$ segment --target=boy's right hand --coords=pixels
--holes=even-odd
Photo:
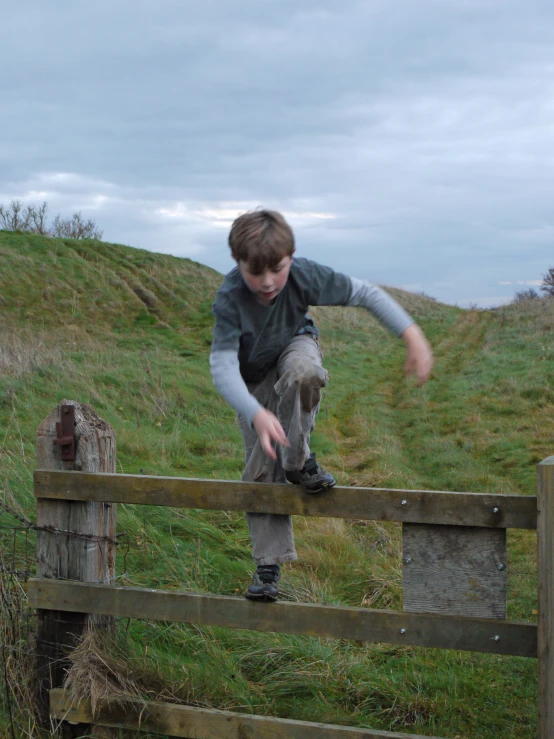
[[[274,448],[272,442],[286,446],[290,445],[283,429],[276,416],[266,409],[260,408],[255,415],[253,419],[253,423],[259,438],[261,446],[265,454],[276,461],[277,456]]]

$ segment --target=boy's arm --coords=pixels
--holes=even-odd
[[[406,343],[407,352],[405,369],[407,374],[415,374],[420,385],[428,379],[433,362],[431,349],[421,330],[405,310],[386,292],[374,284],[336,272],[330,268],[308,260],[302,260],[302,266],[310,278],[307,300],[308,305],[341,305],[366,308],[387,328],[395,335],[403,338]]]
[[[365,308],[378,318],[381,323],[399,338],[414,321],[394,299],[383,290],[374,284],[336,272],[331,268],[306,259],[298,259],[298,270],[306,285],[305,297],[307,305],[319,306],[324,305],[360,306]]]
[[[397,335],[403,338],[406,344],[406,354],[405,371],[407,375],[412,374],[416,376],[419,385],[425,383],[429,376],[433,365],[433,356],[431,348],[420,328],[399,304],[382,289],[370,283],[364,282],[355,278],[350,278],[352,285],[352,293],[347,305],[364,307],[374,314],[387,328]]]
[[[422,331],[418,325],[413,323],[403,332],[402,337],[406,344],[406,352],[405,371],[406,375],[412,374],[416,376],[418,385],[423,385],[429,377],[433,364],[433,356],[431,348]]]
[[[210,358],[210,367],[215,386],[225,400],[255,428],[260,440],[263,451],[273,459],[277,458],[272,442],[289,446],[284,430],[274,414],[263,408],[249,391],[241,376],[237,352],[232,350],[223,351],[212,351]]]
[[[241,329],[239,312],[234,302],[227,296],[218,291],[212,309],[214,317],[213,338],[210,356],[210,369],[215,386],[224,399],[240,414],[245,417],[250,424],[260,405],[256,399],[250,394],[241,375],[238,355],[240,343]]]
[[[210,369],[215,386],[224,399],[241,415],[251,424],[256,413],[261,407],[260,403],[250,393],[241,375],[237,351],[232,349],[226,350],[212,350],[210,357]]]
[[[382,324],[399,337],[403,335],[407,328],[414,323],[414,319],[389,295],[382,289],[374,284],[350,277],[352,292],[346,306],[360,306],[365,308],[377,317]]]
[[[273,459],[277,459],[273,443],[289,445],[284,431],[276,416],[264,408],[249,391],[241,375],[238,355],[241,335],[240,322],[236,308],[230,301],[218,293],[214,302],[213,311],[215,320],[212,347],[210,355],[210,369],[215,386],[225,400],[256,429],[263,451]]]

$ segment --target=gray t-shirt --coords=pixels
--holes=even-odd
[[[276,363],[281,353],[295,336],[301,333],[318,333],[307,313],[309,306],[328,305],[357,305],[367,308],[393,333],[400,335],[414,321],[391,297],[377,286],[352,278],[305,258],[294,258],[286,284],[270,306],[261,305],[244,282],[237,267],[228,273],[216,295],[213,307],[215,320],[210,365],[215,385],[226,400],[250,422],[260,406],[258,402],[248,391],[245,383],[258,383]]]

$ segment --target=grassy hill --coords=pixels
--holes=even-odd
[[[198,263],[104,242],[79,242],[0,232],[0,545],[3,567],[19,575],[3,572],[0,627],[11,691],[4,684],[0,699],[0,737],[11,737],[10,708],[17,736],[39,736],[26,705],[25,683],[32,640],[32,615],[24,609],[25,570],[33,570],[34,533],[23,522],[35,520],[32,479],[36,427],[63,397],[90,404],[116,429],[119,472],[239,479],[243,452],[233,411],[216,395],[208,371],[212,300],[222,276]],[[536,463],[553,453],[554,445],[554,300],[536,300],[491,311],[460,310],[417,295],[390,290],[424,327],[437,355],[432,379],[421,390],[403,377],[403,347],[362,310],[317,308],[312,311],[322,331],[322,345],[330,378],[312,445],[343,485],[534,494]],[[179,625],[132,621],[121,625],[117,644],[86,644],[79,665],[82,680],[95,681],[103,659],[141,695],[241,711],[463,739],[530,738],[535,737],[536,665],[534,660]],[[122,535],[117,567],[119,584],[237,595],[244,589],[253,570],[246,525],[241,514],[119,506],[118,528]],[[400,527],[394,524],[349,522],[332,519],[295,519],[300,562],[284,567],[284,597],[304,602],[401,608]],[[532,621],[536,618],[535,532],[509,532],[508,618]],[[20,617],[10,622],[10,608]]]

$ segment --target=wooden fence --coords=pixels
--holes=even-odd
[[[96,417],[92,408],[65,400],[40,426],[35,491],[37,502],[37,577],[29,582],[30,605],[38,609],[38,684],[44,710],[55,719],[112,727],[147,730],[176,737],[248,739],[371,739],[418,739],[415,735],[304,722],[153,702],[131,701],[119,706],[101,700],[94,715],[88,702],[73,706],[62,686],[67,651],[75,644],[87,620],[128,617],[366,641],[525,656],[539,659],[539,739],[554,737],[554,658],[552,654],[554,594],[552,586],[554,493],[554,456],[538,465],[538,496],[526,496],[336,487],[320,496],[307,496],[297,486],[115,474],[115,444],[112,430]],[[115,586],[115,510],[118,503],[275,513],[402,522],[403,608],[401,612],[285,602],[269,605],[234,597]],[[506,528],[538,529],[539,625],[506,621]],[[55,424],[67,405],[75,407],[76,459],[61,460],[60,428]]]

